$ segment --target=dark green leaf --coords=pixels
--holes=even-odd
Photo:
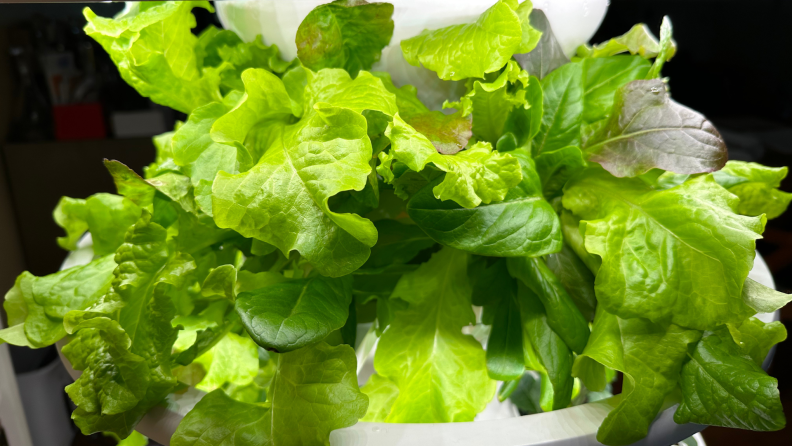
[[[239,294],[236,300],[236,310],[250,336],[262,347],[280,352],[288,352],[320,341],[333,331],[343,327],[348,317],[348,311],[352,296],[352,277],[336,279],[316,276],[308,279],[297,279],[267,286],[267,287]]]
[[[466,209],[451,201],[441,201],[435,198],[432,190],[444,179],[440,177],[419,191],[409,202],[407,208],[408,214],[427,234],[440,243],[480,255],[503,256],[539,256],[559,250],[561,245],[560,223],[550,204],[545,201],[541,194],[541,187],[532,158],[522,150],[510,153],[521,163],[522,181],[515,187],[509,190],[504,200],[476,207],[472,209]]]
[[[578,353],[582,352],[588,340],[590,333],[586,319],[581,313],[559,280],[547,266],[543,260],[538,258],[520,257],[508,259],[508,268],[511,275],[526,285],[542,302],[549,326],[563,339],[570,349]]]

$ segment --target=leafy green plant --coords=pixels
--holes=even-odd
[[[64,339],[63,353],[82,376],[66,389],[77,407],[72,417],[85,434],[101,431],[126,439],[149,410],[190,385],[207,393],[177,428],[172,445],[328,445],[330,432],[361,420],[409,423],[471,421],[492,399],[501,380],[500,400],[510,399],[526,413],[555,410],[609,396],[616,370],[624,375],[624,390],[596,436],[605,445],[627,445],[644,437],[666,398],[682,395],[675,421],[772,431],[785,426],[776,383],[760,366],[771,346],[787,337],[780,323],[765,324],[752,316],[782,308],[791,298],[747,279],[766,220],[782,214],[792,196],[777,189],[788,170],[730,161],[720,134],[704,116],[673,101],[659,72],[677,50],[666,19],[658,41],[643,24],[598,46],[582,46],[571,60],[561,51],[545,16],[527,1],[499,0],[473,23],[424,32],[400,43],[406,61],[435,71],[442,80],[466,81],[467,93],[444,104],[455,112],[431,110],[419,101],[414,86],[395,86],[387,73],[369,71],[394,32],[391,4],[341,0],[313,9],[297,31],[298,60],[286,61],[260,38],[246,44],[232,32],[211,27],[195,37],[192,7],[213,9],[207,2],[134,2],[112,20],[86,12],[86,31],[108,51],[123,77],[144,96],[190,115],[172,131],[154,138],[158,156],[142,177],[117,161],[105,162],[119,192],[80,199],[64,197],[53,216],[67,234],[57,241],[66,250],[76,250],[86,230],[91,235],[94,260],[41,278],[24,272],[4,299],[10,327],[0,332],[0,340],[37,349]],[[375,373],[361,389],[355,375],[376,338]],[[365,338],[356,340],[357,325],[373,323]],[[471,324],[479,338],[462,333]]]

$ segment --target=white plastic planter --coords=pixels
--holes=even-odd
[[[384,49],[380,61],[372,69],[390,73],[396,86],[411,84],[417,87],[419,98],[430,108],[439,109],[445,99],[456,99],[465,92],[461,82],[441,81],[433,71],[410,65],[404,60],[399,45],[401,41],[419,34],[425,29],[431,30],[453,25],[473,22],[482,13],[494,4],[496,0],[387,0],[394,5],[393,19],[395,26],[391,44]],[[298,26],[308,13],[317,6],[330,0],[229,0],[215,3],[218,15],[224,27],[234,31],[246,41],[252,41],[258,35],[262,35],[265,43],[277,45],[285,59],[290,60],[297,56],[295,37]],[[609,0],[534,0],[533,6],[544,11],[561,46],[568,55],[572,54],[579,45],[588,41],[597,30],[608,8]]]
[[[471,446],[589,446],[601,445],[596,440],[597,429],[610,411],[619,403],[620,394],[608,399],[552,412],[519,417],[516,411],[487,407],[490,417],[505,417],[498,419],[490,419],[461,423],[413,424],[395,424],[360,422],[351,427],[334,431],[330,435],[331,446],[436,446],[440,445]],[[184,416],[200,399],[205,393],[191,387],[187,392],[179,395],[170,395],[166,405],[156,407],[149,412],[136,427],[139,432],[163,445],[168,446],[171,437]],[[694,424],[677,425],[672,419],[679,401],[669,398],[664,402],[664,409],[653,423],[646,438],[633,445],[638,446],[670,446],[699,432],[706,426]],[[79,243],[79,249],[68,256],[61,269],[88,263],[93,257],[91,238],[89,234]],[[769,287],[775,287],[771,272],[758,252],[753,269],[748,276]],[[62,340],[58,345],[58,351],[67,370],[75,380],[81,373],[74,370],[59,350],[64,344]],[[778,312],[770,314],[761,314],[756,316],[767,323],[778,320],[779,316]],[[370,372],[368,365],[360,372],[361,376]],[[765,361],[764,367],[769,366],[769,361]]]

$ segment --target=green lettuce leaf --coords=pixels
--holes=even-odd
[[[240,336],[233,333],[227,333],[214,347],[194,360],[201,365],[207,374],[195,387],[206,392],[210,392],[228,383],[241,386],[251,383],[257,375],[259,370],[259,360],[258,349],[255,343],[246,336]]]
[[[652,79],[659,78],[664,63],[672,58],[676,51],[676,44],[672,38],[672,25],[668,16],[664,16],[661,26],[660,33],[660,51],[647,75],[646,79]]]
[[[92,235],[94,255],[101,256],[112,253],[123,243],[126,230],[139,219],[142,211],[140,207],[130,200],[121,196],[103,193],[98,193],[84,200],[62,197],[53,213],[56,223],[66,231],[67,237],[59,237],[58,242],[63,249],[73,250],[77,248],[76,244],[87,229]]]
[[[482,78],[487,73],[497,71],[505,65],[513,54],[525,51],[520,51],[523,46],[523,30],[520,18],[515,11],[517,1],[499,0],[496,4],[483,13],[474,23],[455,25],[432,31],[426,30],[417,36],[401,41],[401,47],[404,57],[408,63],[417,66],[421,65],[437,73],[441,80],[459,80],[467,78]]]
[[[232,146],[215,142],[210,135],[210,130],[217,119],[229,112],[233,105],[230,97],[223,103],[215,102],[196,108],[190,115],[187,121],[176,131],[171,139],[173,162],[182,167],[189,173],[191,183],[193,187],[196,204],[205,214],[212,215],[211,186],[218,172],[238,173],[240,166],[239,158],[246,162],[246,153]]]
[[[579,63],[571,63],[562,66],[548,74],[542,81],[542,87],[544,96],[543,107],[544,112],[540,129],[533,142],[533,154],[538,155],[546,151],[551,151],[563,148],[567,146],[580,146],[580,129],[582,122],[584,105],[583,98],[584,93],[583,82],[583,66]]]
[[[477,254],[495,256],[539,256],[558,251],[561,245],[560,223],[550,204],[543,199],[540,183],[533,161],[525,151],[520,150],[509,153],[508,157],[519,162],[522,173],[522,180],[508,191],[503,199],[469,209],[464,208],[452,201],[441,201],[436,198],[437,189],[449,178],[438,178],[418,192],[408,203],[407,210],[410,217],[433,239],[445,245]]]
[[[241,78],[241,73],[249,68],[261,68],[280,74],[284,73],[293,63],[287,62],[282,59],[276,45],[268,46],[264,44],[261,35],[257,36],[252,42],[245,42],[233,31],[219,29],[212,25],[208,25],[198,37],[195,48],[196,57],[199,69],[206,67],[216,68],[220,73],[220,86],[224,93],[235,89],[241,91],[245,90]]]
[[[598,430],[597,440],[605,444],[615,446],[631,444],[645,437],[651,424],[660,410],[666,396],[675,389],[689,345],[697,343],[702,332],[682,328],[676,325],[662,326],[639,318],[631,319],[621,319],[607,312],[604,307],[598,306],[591,339],[582,355],[577,357],[575,363],[575,376],[584,362],[593,361],[624,373],[624,388],[619,403],[608,415]]]
[[[735,213],[738,199],[717,184],[709,175],[694,179],[669,190],[655,190],[639,179],[618,179],[600,168],[590,168],[567,183],[562,203],[584,221],[585,250],[602,258],[602,265],[597,274],[595,287],[599,305],[622,318],[643,317],[658,323],[669,321],[681,326],[705,330],[727,322],[738,323],[756,312],[741,299],[742,288],[755,256],[755,241],[764,230],[765,219],[741,216]]]
[[[561,195],[563,188],[567,181],[579,171],[586,167],[587,164],[584,159],[583,154],[578,147],[570,146],[563,148],[544,152],[538,155],[535,159],[536,169],[541,179],[543,193],[546,198],[551,199]]]
[[[743,301],[750,307],[757,312],[764,313],[771,313],[783,307],[792,300],[792,295],[780,292],[765,286],[748,277],[743,285],[742,294]]]
[[[297,279],[274,284],[257,290],[241,293],[236,300],[236,310],[249,335],[262,347],[280,352],[289,352],[320,341],[333,331],[342,328],[347,319],[350,303],[352,299],[352,278],[348,276],[343,278],[335,279],[319,276],[304,279]]]
[[[782,181],[787,175],[788,171],[787,167],[776,168],[768,167],[755,163],[736,161],[728,161],[722,169],[713,174],[716,181],[721,185],[740,198],[738,212],[743,215],[756,216],[764,213],[767,219],[772,219],[778,217],[786,211],[792,198],[792,194],[778,190]]]
[[[85,265],[73,267],[47,276],[37,277],[27,272],[22,273],[16,280],[14,287],[5,294],[4,308],[7,314],[10,327],[0,331],[0,341],[37,348],[52,345],[67,335],[63,325],[63,319],[67,313],[73,310],[84,310],[94,304],[107,292],[110,287],[116,265],[112,255],[105,255]]]
[[[381,111],[389,115],[397,113],[394,96],[383,88],[382,81],[362,71],[353,81],[345,71],[328,69],[308,75],[303,116],[299,122],[287,126],[274,139],[264,155],[251,170],[236,175],[220,172],[214,181],[212,207],[215,221],[219,227],[233,229],[246,237],[252,237],[276,246],[285,254],[296,249],[323,275],[338,277],[350,273],[361,266],[369,256],[369,249],[376,243],[377,233],[371,222],[356,215],[332,212],[328,204],[329,198],[343,191],[364,189],[371,169],[372,148],[368,137],[366,120],[360,113],[367,109]],[[249,92],[237,108],[216,121],[212,128],[212,139],[226,143],[237,143],[244,141],[249,129],[261,120],[279,119],[288,113],[287,95],[282,81],[265,71],[257,71],[247,79],[266,78],[267,83],[250,85],[251,91],[261,91],[255,94]]]
[[[529,75],[514,61],[509,61],[506,67],[494,81],[490,82],[479,80],[473,81],[473,87],[469,93],[460,100],[464,103],[469,101],[469,105],[463,105],[463,108],[472,108],[472,131],[480,140],[490,142],[494,146],[502,136],[506,127],[507,120],[513,108],[518,107],[528,108],[532,105],[526,101],[526,89],[529,84]]]
[[[420,251],[432,247],[435,243],[421,228],[416,225],[402,223],[397,220],[385,220],[375,221],[375,226],[378,232],[377,244],[371,250],[371,255],[363,268],[368,269],[377,269],[406,263],[413,259]]]
[[[210,3],[201,1],[155,2],[131,3],[115,18],[100,18],[87,7],[83,12],[88,23],[84,28],[86,33],[97,41],[108,53],[118,68],[122,78],[144,96],[159,104],[187,113],[200,106],[220,99],[219,90],[220,77],[217,73],[199,69],[195,51],[197,39],[190,30],[197,24],[191,10],[195,7],[201,7],[213,12]]]
[[[777,387],[777,380],[767,375],[760,367],[764,357],[750,356],[749,351],[754,347],[766,354],[772,345],[786,338],[786,332],[780,321],[765,325],[760,321],[753,319],[745,323],[747,336],[741,336],[744,346],[735,343],[729,329],[722,327],[705,333],[682,371],[680,381],[683,399],[674,416],[674,421],[678,423],[695,423],[760,431],[775,431],[785,428],[785,418]],[[770,336],[749,337],[763,332],[763,328],[769,329]],[[736,330],[742,335],[743,326]]]
[[[369,397],[369,405],[367,413],[360,421],[371,422],[384,422],[391,410],[393,403],[398,396],[399,390],[395,383],[375,373],[369,379],[365,385],[360,390]]]
[[[525,284],[542,302],[547,318],[547,323],[564,341],[569,348],[577,353],[582,352],[588,340],[590,333],[586,319],[580,312],[560,281],[541,258],[517,257],[508,259],[507,263],[510,274]]]
[[[571,375],[573,356],[567,344],[556,333],[549,324],[549,320],[541,301],[536,294],[521,282],[518,282],[517,300],[519,305],[523,337],[524,360],[526,368],[539,372],[542,377],[540,391],[540,406],[543,411],[550,411],[565,408],[570,404],[573,388],[573,379]]]
[[[376,372],[396,384],[399,390],[386,422],[445,422],[470,421],[493,399],[496,384],[487,375],[484,349],[475,339],[461,332],[462,327],[474,323],[475,318],[470,301],[471,290],[467,277],[467,254],[445,247],[416,271],[403,276],[391,296],[409,302],[407,310],[397,312],[389,328],[380,339],[374,361]]]
[[[267,406],[244,403],[232,399],[219,389],[205,396],[185,417],[171,439],[171,446],[201,446],[209,443],[215,446],[236,446],[241,444],[253,446],[265,446],[286,444],[327,445],[330,431],[353,425],[366,414],[369,398],[358,389],[355,371],[356,358],[353,349],[346,345],[331,347],[324,342],[289,353],[279,355],[277,369],[267,393]]]
[[[537,46],[542,36],[542,31],[535,28],[531,20],[534,10],[531,0],[524,0],[515,8],[516,1],[512,1],[509,3],[515,11],[520,19],[522,31],[522,39],[521,46],[517,49],[516,53],[531,53]]]
[[[610,118],[600,130],[586,142],[584,149],[590,160],[598,163],[614,175],[620,177],[633,177],[657,168],[683,174],[712,172],[724,166],[728,156],[725,144],[715,127],[702,115],[671,100],[662,80],[632,81],[617,91]]]
[[[112,432],[123,438],[127,437],[144,414],[176,387],[176,380],[171,371],[171,353],[178,331],[171,326],[171,320],[175,317],[179,290],[184,287],[195,264],[189,255],[171,251],[166,240],[167,234],[165,229],[151,221],[151,215],[144,211],[141,218],[127,233],[124,244],[119,248],[115,256],[116,268],[111,290],[97,303],[84,311],[70,311],[63,320],[66,331],[76,337],[62,350],[75,369],[84,371],[81,377],[66,389],[77,406],[72,418],[84,434],[101,431]]]
[[[433,188],[434,196],[441,200],[452,200],[466,208],[474,208],[480,204],[503,200],[509,189],[521,182],[521,169],[518,160],[507,154],[501,154],[493,150],[489,143],[480,142],[454,155],[441,155],[428,139],[410,126],[397,114],[389,125],[386,134],[392,145],[389,153],[382,152],[379,156],[382,163],[377,170],[386,180],[394,178],[389,166],[395,158],[415,172],[421,172],[430,162],[446,173],[444,180]]]
[[[632,81],[644,79],[650,67],[650,63],[639,56],[618,56],[587,59],[582,62],[584,71],[583,100],[584,104],[583,121],[590,124],[607,118],[612,112],[617,90]]]
[[[545,257],[547,267],[558,279],[574,302],[581,314],[589,321],[593,321],[597,304],[594,286],[595,277],[583,262],[566,243],[559,252],[551,254]]]
[[[373,64],[379,60],[382,49],[390,43],[394,27],[392,17],[394,6],[389,3],[369,3],[364,0],[336,0],[331,3],[321,5],[313,9],[304,19],[297,30],[296,41],[299,58],[303,65],[313,70],[319,70],[325,68],[343,68],[354,76],[361,70],[369,70]]]
[[[661,44],[645,24],[641,23],[634,26],[625,34],[611,39],[608,41],[595,45],[591,48],[582,47],[577,50],[580,57],[588,57],[597,58],[613,56],[621,53],[628,52],[633,55],[637,55],[647,59],[657,57],[661,50]],[[676,52],[676,43],[672,41],[672,46],[667,57],[670,60]]]
[[[496,308],[491,331],[487,343],[486,358],[487,370],[490,378],[502,381],[507,381],[519,379],[525,371],[525,362],[524,358],[522,325],[520,315],[520,309],[516,300],[516,285],[512,282],[512,292],[502,297]]]

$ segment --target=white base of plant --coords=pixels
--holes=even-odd
[[[607,399],[551,412],[521,416],[510,402],[500,403],[496,399],[472,422],[454,423],[399,424],[360,422],[351,427],[334,431],[330,435],[331,446],[428,446],[443,445],[466,446],[593,446],[602,444],[596,440],[597,430],[610,411],[618,405],[621,396],[617,395]],[[190,387],[185,393],[169,395],[167,405],[155,407],[139,423],[136,430],[164,446],[168,446],[170,439],[184,416],[200,400],[204,392]],[[672,419],[679,401],[670,396],[664,403],[662,411],[652,425],[646,438],[634,444],[634,446],[665,446],[678,443],[703,430],[706,426],[694,424],[678,425]],[[61,269],[88,263],[93,257],[91,236],[87,234],[79,243],[79,249],[71,253],[62,264]],[[758,252],[749,278],[769,287],[775,287],[771,272]],[[364,360],[357,370],[361,386],[373,372],[373,354],[363,354],[358,358]],[[58,352],[69,374],[75,379],[81,374],[75,371],[60,351],[65,341],[57,342]],[[780,315],[776,312],[756,315],[763,322],[777,321]],[[367,332],[369,327],[360,327],[359,332]],[[703,445],[703,439],[698,435],[699,445]],[[371,351],[374,345],[362,348]],[[359,348],[367,341],[363,337]]]

